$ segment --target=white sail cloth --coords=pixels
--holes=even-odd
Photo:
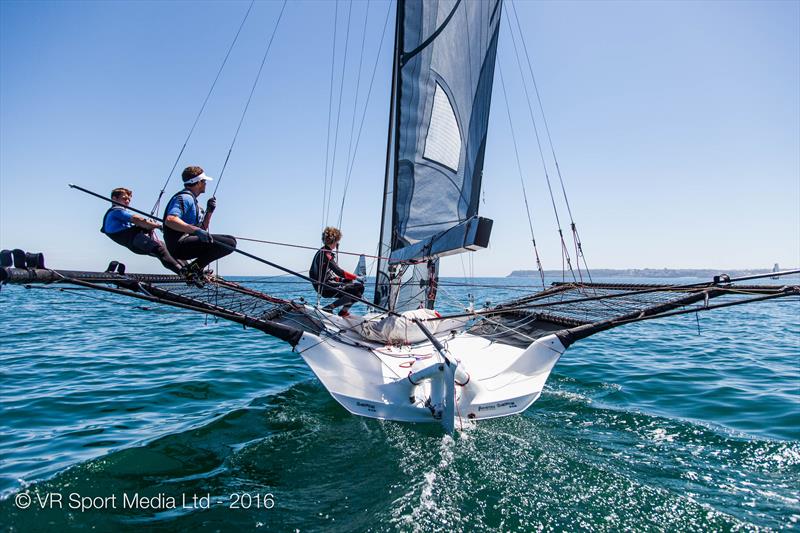
[[[451,319],[441,320],[429,320],[441,317],[436,311],[427,309],[416,309],[403,312],[398,316],[391,315],[378,319],[366,320],[359,325],[359,332],[362,337],[373,341],[396,345],[423,342],[427,339],[414,320],[425,321],[425,326],[434,336],[439,332],[448,331],[463,325],[464,321]]]

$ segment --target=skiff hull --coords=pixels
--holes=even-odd
[[[444,336],[437,339],[447,348],[449,363],[444,360],[430,342],[401,346],[382,346],[339,336],[329,337],[305,333],[295,348],[336,401],[353,414],[373,418],[406,422],[438,422],[447,430],[472,421],[517,414],[528,408],[540,395],[553,368],[566,349],[554,333],[538,339],[525,348],[490,341],[482,337],[463,332]]]

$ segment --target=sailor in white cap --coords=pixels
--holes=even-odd
[[[210,198],[207,203],[205,213],[199,207],[197,197],[206,191],[206,182],[213,179],[205,174],[203,169],[197,165],[185,168],[182,174],[184,189],[175,194],[167,204],[164,214],[164,238],[168,251],[175,259],[195,260],[187,266],[187,275],[190,281],[202,285],[204,269],[212,262],[233,252],[236,246],[236,239],[228,235],[210,234],[208,230],[212,214],[216,207],[216,198]]]

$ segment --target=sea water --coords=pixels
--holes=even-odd
[[[573,530],[666,529],[688,531],[800,527],[800,302],[779,300],[629,325],[594,336],[572,345],[556,367],[540,399],[522,415],[482,422],[448,437],[434,424],[412,425],[353,417],[335,402],[289,346],[258,331],[184,311],[102,293],[5,286],[0,290],[2,385],[0,391],[0,526],[16,531],[67,530],[129,531],[151,528],[162,530],[390,531]],[[445,280],[439,294],[443,308],[457,309],[472,295],[477,306],[530,292],[534,279],[472,279],[479,287],[462,286],[463,280]],[[283,278],[245,280],[259,290],[291,297],[311,296],[306,286]]]

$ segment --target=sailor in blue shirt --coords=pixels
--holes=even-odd
[[[198,205],[197,197],[206,191],[206,182],[214,178],[205,175],[203,168],[196,166],[189,166],[182,173],[184,189],[175,194],[167,204],[163,218],[165,222],[163,230],[165,242],[169,253],[175,258],[185,260],[195,259],[188,266],[189,276],[195,279],[202,278],[204,269],[212,262],[233,252],[237,243],[234,237],[227,235],[210,234],[208,230],[211,218],[216,206],[216,199],[213,197],[208,200],[205,213]]]
[[[130,203],[132,196],[132,191],[125,188],[116,188],[111,193],[111,199],[123,205],[113,204],[104,215],[101,231],[114,241],[139,255],[148,255],[158,258],[166,268],[176,273],[181,271],[182,265],[171,256],[162,243],[152,238],[151,234],[154,229],[161,228],[161,224],[129,212],[126,208]]]

